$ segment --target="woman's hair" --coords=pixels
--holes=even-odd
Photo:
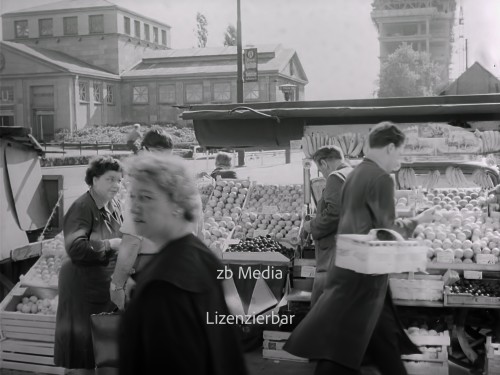
[[[97,156],[92,158],[86,171],[85,181],[88,186],[93,186],[93,177],[100,177],[108,171],[112,171],[123,172],[123,168],[121,163],[116,159],[115,159],[110,156]]]
[[[145,153],[131,158],[126,163],[126,169],[129,176],[142,181],[148,181],[157,185],[169,198],[172,202],[176,204],[184,210],[184,219],[192,223],[197,220],[201,211],[201,200],[197,186],[194,177],[185,162],[177,156],[163,153]]]
[[[345,158],[341,149],[335,146],[325,146],[320,148],[316,151],[312,157],[315,163],[319,164],[321,160],[342,160]]]
[[[382,148],[392,143],[397,147],[399,147],[404,144],[405,139],[405,135],[397,126],[397,125],[391,122],[381,122],[371,129],[369,136],[369,144],[370,148]]]
[[[215,165],[216,167],[220,167],[231,168],[232,166],[232,158],[231,154],[224,152],[219,152],[216,156],[215,161]]]
[[[159,148],[167,150],[171,150],[173,147],[173,141],[171,136],[164,130],[158,127],[154,127],[145,134],[141,144],[142,147],[147,149],[150,148]]]

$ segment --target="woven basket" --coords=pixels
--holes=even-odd
[[[377,229],[373,229],[368,235],[341,234],[337,236],[337,243],[335,263],[337,267],[349,269],[356,272],[366,274],[382,274],[425,271],[427,262],[427,247],[418,241],[406,241],[402,240],[394,241],[380,241],[376,240],[376,235]],[[391,232],[400,239],[400,235],[392,231]]]

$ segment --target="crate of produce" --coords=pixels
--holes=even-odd
[[[286,360],[300,362],[309,362],[309,359],[295,356],[283,350],[283,348],[290,335],[290,332],[274,331],[263,331],[263,358],[278,360]]]
[[[246,208],[249,211],[258,213],[271,214],[281,212],[299,213],[302,209],[303,199],[303,188],[301,184],[291,185],[269,185],[255,184],[253,187],[247,203]]]
[[[28,286],[58,289],[58,281],[59,273],[64,255],[42,255],[30,269],[25,276],[21,274],[20,281],[23,286]]]
[[[444,281],[440,275],[415,275],[411,276],[411,272],[408,276],[404,275],[391,275],[389,282],[393,298],[403,300],[416,300],[439,301],[443,300]]]
[[[293,277],[313,278],[315,277],[316,269],[316,260],[314,259],[294,259],[293,268]]]
[[[439,362],[417,361],[403,361],[406,369],[409,375],[449,375],[449,367],[447,362]]]
[[[10,339],[0,340],[0,368],[14,370],[31,372],[35,373],[52,374],[58,374],[62,375],[66,372],[64,368],[54,366],[53,351],[54,353],[54,344],[47,342],[40,342]]]
[[[57,291],[51,288],[23,287],[18,283],[5,298],[0,305],[0,324],[2,335],[5,338],[44,342],[54,342],[56,316],[58,296],[57,298]]]
[[[423,346],[450,346],[451,343],[449,331],[437,332],[434,330],[428,330],[424,328],[413,327],[409,327],[406,331],[411,341],[416,345],[420,347]]]
[[[473,280],[460,279],[458,282],[450,286],[445,286],[444,299],[444,306],[460,306],[500,308],[500,285],[498,280],[489,279]]]
[[[414,272],[425,271],[427,262],[427,247],[423,245],[420,241],[408,241],[402,240],[401,236],[391,231],[383,230],[390,233],[400,240],[392,241],[377,240],[377,232],[381,230],[372,230],[369,234],[365,235],[343,234],[337,236],[337,246],[335,264],[339,267],[349,269],[356,272],[366,274],[385,274],[407,272]]]
[[[418,348],[423,352],[421,354],[403,355],[400,357],[404,360],[415,361],[440,362],[447,362],[448,358],[447,346],[422,346]]]
[[[294,256],[294,249],[276,241],[269,237],[258,237],[254,238],[248,238],[240,240],[233,240],[235,243],[229,245],[222,254],[222,261],[226,263],[231,262],[251,263],[288,264]]]
[[[485,366],[486,374],[493,375],[500,375],[500,343],[494,343],[489,335],[488,335],[485,347],[486,347],[486,361]]]

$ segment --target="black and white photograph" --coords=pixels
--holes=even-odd
[[[500,375],[500,0],[0,0],[0,375],[138,375],[161,374],[226,375]]]

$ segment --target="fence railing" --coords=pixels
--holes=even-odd
[[[95,150],[98,155],[100,150],[110,150],[113,154],[115,150],[116,151],[125,151],[130,150],[126,143],[102,142],[97,141],[92,143],[78,142],[46,142],[42,141],[40,142],[46,153],[66,153],[67,150],[79,150],[81,156],[83,150]],[[176,143],[174,149],[188,149],[197,143]],[[52,150],[48,150],[48,148],[58,148],[62,151]]]

